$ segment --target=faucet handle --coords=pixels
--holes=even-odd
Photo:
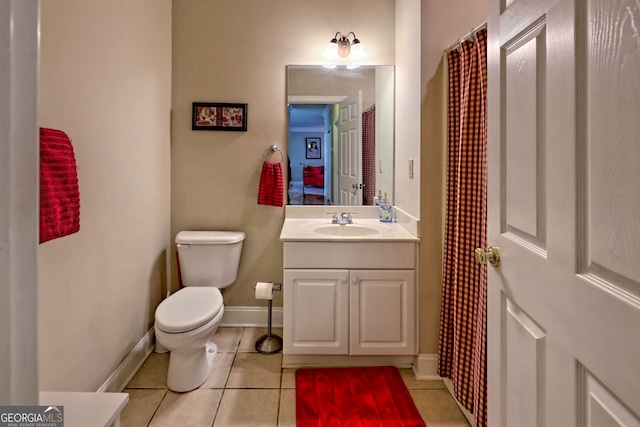
[[[337,212],[327,212],[327,215],[332,215],[332,224],[336,224],[339,223],[339,220]]]
[[[352,216],[357,214],[356,213],[348,212],[347,213],[347,223],[349,224],[353,224],[353,221]]]

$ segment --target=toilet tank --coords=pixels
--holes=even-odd
[[[176,240],[180,275],[183,286],[208,286],[222,288],[229,286],[236,281],[241,255],[243,242],[246,236],[244,232],[230,231],[181,231],[176,236]]]

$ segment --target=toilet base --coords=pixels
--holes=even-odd
[[[217,347],[214,342],[210,341],[205,346],[193,352],[182,352],[170,351],[170,357],[167,378],[167,385],[170,390],[177,392],[185,392],[194,390],[201,386],[206,380],[209,374],[217,352]]]

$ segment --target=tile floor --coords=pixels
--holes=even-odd
[[[295,370],[281,368],[282,354],[266,355],[255,352],[255,340],[267,331],[263,328],[219,328],[214,338],[218,348],[216,360],[208,379],[199,389],[186,393],[174,393],[166,389],[166,376],[169,354],[152,353],[125,389],[131,399],[121,415],[121,427],[160,427],[164,426],[207,427],[234,427],[238,426],[257,427],[295,427]],[[469,427],[467,421],[441,381],[417,381],[411,369],[401,369],[402,376],[418,408],[428,427]],[[274,329],[273,333],[282,336],[281,331]]]

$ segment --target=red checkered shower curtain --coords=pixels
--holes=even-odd
[[[376,181],[375,162],[376,149],[375,130],[375,105],[373,105],[362,114],[362,176],[364,186],[363,191],[363,205],[373,205],[375,194]]]
[[[486,265],[482,266],[475,263],[474,250],[479,247],[486,248],[487,214],[486,182],[487,178],[486,41],[486,28],[447,54],[449,78],[448,141],[446,221],[443,262],[443,283],[438,362],[438,375],[452,380],[456,398],[475,416],[475,426],[487,426],[486,345],[487,277]]]

